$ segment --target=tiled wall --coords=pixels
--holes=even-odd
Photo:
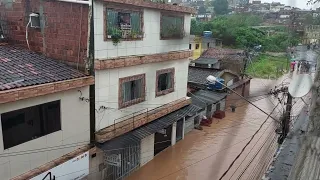
[[[57,100],[61,100],[61,126],[62,130],[27,142],[5,150],[4,151],[1,123],[0,124],[0,156],[6,156],[0,158],[0,170],[1,180],[6,180],[38,167],[48,162],[58,158],[72,151],[81,146],[88,144],[90,140],[89,121],[89,104],[79,100],[80,93],[77,91],[81,89],[83,97],[89,97],[89,87],[81,88],[53,94],[18,101],[10,103],[2,104],[0,106],[0,121],[1,119],[1,114],[7,112]],[[7,153],[20,154],[22,155],[8,156]],[[21,151],[29,151],[28,154],[21,153]],[[35,149],[40,149],[42,150],[31,151]],[[19,135],[18,131],[15,135]],[[75,129],[75,123],[77,126]],[[31,152],[37,152],[35,153],[29,153]]]
[[[146,64],[135,66],[105,70],[96,71],[95,81],[96,87],[96,109],[99,109],[100,106],[104,106],[111,109],[105,110],[101,110],[96,113],[96,130],[99,130],[103,128],[114,124],[116,118],[116,122],[120,122],[125,119],[131,117],[136,111],[136,114],[144,112],[148,109],[149,110],[171,102],[177,100],[181,98],[186,97],[187,89],[188,67],[189,62],[188,58],[183,60],[178,60],[156,63]],[[145,73],[146,81],[146,101],[118,110],[118,101],[119,79],[120,78],[131,76]],[[155,91],[156,85],[156,71],[161,69],[165,69],[167,68],[175,68],[175,79],[174,92],[167,94],[162,96],[156,97]]]
[[[172,51],[187,50],[189,49],[189,37],[190,31],[191,15],[185,15],[184,30],[185,28],[186,35],[183,39],[173,40],[160,40],[160,18],[161,12],[158,10],[144,9],[143,13],[144,25],[144,32],[145,34],[143,40],[131,41],[121,41],[118,45],[113,45],[112,41],[104,41],[104,11],[104,7],[102,2],[95,2],[94,10],[95,26],[95,59],[106,59],[121,56],[141,55],[146,54],[152,54],[168,52]]]

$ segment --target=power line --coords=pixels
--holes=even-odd
[[[269,146],[270,148],[270,146],[273,142],[275,140],[276,136],[275,136],[271,139],[270,140],[271,135],[275,132],[273,130],[273,132],[271,131],[269,135],[267,137],[265,141],[259,149],[255,154],[247,165],[245,169],[242,171],[240,175],[237,179],[238,180],[242,177],[244,173],[248,168],[256,157],[260,152],[265,145],[268,141],[272,141],[271,142]],[[238,169],[250,153],[254,148],[255,146],[259,141],[263,135],[257,140],[257,141],[253,148],[250,150],[248,154],[245,158],[241,163],[237,169]],[[235,170],[234,174],[235,172],[236,172]],[[233,175],[231,177],[234,175],[233,173]]]
[[[222,179],[230,170],[233,165],[236,161],[241,155],[249,144],[250,144],[253,139],[261,129],[263,126],[267,121],[273,112],[280,103],[280,101],[277,106],[275,106],[264,122],[263,122],[259,128],[254,134],[251,138],[243,148],[236,158],[233,161],[228,168],[219,179],[219,180],[223,180]]]
[[[262,134],[251,149],[245,157],[241,162],[239,166],[238,167],[231,176],[230,178],[230,180],[233,176],[237,171],[249,155],[251,152],[255,147],[259,141],[263,136],[265,132],[266,132],[271,124],[271,122],[268,127],[268,128],[266,128]],[[266,140],[261,147],[261,149],[264,145],[269,139],[268,137],[272,135],[274,133],[272,130],[268,136],[267,136]]]

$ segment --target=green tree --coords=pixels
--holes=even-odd
[[[198,10],[198,14],[205,14],[206,12],[206,8],[204,6],[200,6]]]
[[[228,12],[228,1],[226,0],[214,0],[212,4],[214,6],[214,10],[217,15],[223,15],[228,14],[229,10]]]
[[[190,34],[195,35],[202,35],[203,31],[203,26],[204,24],[200,22],[198,22],[194,19],[191,20],[191,25]]]

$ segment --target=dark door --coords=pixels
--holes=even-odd
[[[170,127],[165,128],[165,129],[155,133],[154,150],[154,155],[158,154],[159,153],[168,147],[171,146],[172,129],[172,125],[168,126]]]
[[[176,142],[180,141],[183,137],[183,119],[181,119],[177,121],[176,132]]]

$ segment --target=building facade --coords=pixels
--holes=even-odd
[[[10,101],[0,90],[0,119],[10,119],[10,115],[20,111],[28,115],[29,111],[39,111],[39,123],[45,118],[41,110],[56,106],[55,119],[60,122],[54,130],[46,130],[38,134],[35,128],[35,134],[21,144],[8,145],[3,141],[3,155],[38,149],[43,149],[38,158],[29,156],[19,156],[19,160],[5,158],[0,161],[7,165],[0,171],[6,174],[5,179],[42,179],[46,176],[64,176],[65,171],[75,160],[80,163],[71,167],[84,168],[83,174],[89,179],[121,179],[148,162],[158,153],[184,138],[185,121],[187,117],[196,115],[200,108],[191,104],[191,100],[187,96],[187,86],[189,58],[192,54],[189,48],[189,41],[191,14],[195,12],[192,8],[169,4],[145,1],[97,0],[92,4],[88,1],[35,1],[23,0],[0,4],[0,17],[1,33],[7,41],[0,41],[24,48],[27,64],[38,62],[39,67],[27,66],[34,78],[47,86],[42,90],[33,88],[39,84],[31,84],[30,89],[20,88],[20,81],[12,83],[17,86],[17,94],[13,94]],[[61,76],[60,79],[53,78],[63,89],[58,91],[51,81],[46,80],[52,76]],[[55,62],[69,67],[63,71],[57,66],[48,67],[47,62]],[[11,86],[11,81],[5,76],[0,86]],[[6,141],[7,136],[4,131],[1,138]],[[52,68],[40,73],[35,70]],[[30,125],[31,121],[25,120],[25,126]],[[58,146],[57,151],[49,149]],[[38,56],[29,56],[35,52]],[[21,99],[15,95],[27,97]],[[86,76],[90,73],[96,77]],[[6,61],[1,55],[0,60]],[[37,77],[43,73],[47,75]],[[29,95],[36,93],[36,97]],[[14,126],[8,124],[9,129]],[[19,70],[14,69],[18,75]],[[49,90],[48,94],[42,92]]]
[[[94,27],[95,94],[96,106],[95,139],[99,148],[104,154],[104,166],[103,170],[104,176],[110,179],[120,179],[125,177],[135,170],[152,160],[154,156],[183,138],[184,122],[187,113],[196,113],[197,108],[191,105],[190,98],[187,98],[187,85],[189,58],[191,54],[189,47],[189,39],[192,9],[175,5],[141,1],[136,3],[130,2],[104,0],[106,1],[95,1],[93,5]]]
[[[0,135],[0,173],[3,180],[13,179],[17,180],[50,178],[49,175],[57,177],[62,176],[72,179],[89,175],[90,125],[89,86],[95,83],[93,76],[88,76],[83,73],[87,62],[89,3],[85,1],[81,4],[56,1],[35,1],[24,0],[0,2],[0,25],[1,29],[0,46],[0,118],[1,122]]]
[[[0,88],[0,160],[1,164],[0,169],[1,179],[29,179],[38,174],[43,178],[41,174],[58,165],[66,161],[61,157],[69,154],[71,157],[76,156],[89,150],[87,146],[90,142],[89,119],[89,104],[85,101],[89,96],[89,85],[94,84],[94,77],[86,76],[80,72],[54,60],[31,52],[22,48],[18,48],[10,45],[0,45],[0,51],[1,67]],[[57,163],[45,166],[41,166],[53,160]],[[87,161],[87,170],[85,175],[89,175],[89,161]],[[56,175],[63,175],[59,171]],[[77,124],[76,131],[74,125]],[[38,169],[35,173],[34,169]]]

